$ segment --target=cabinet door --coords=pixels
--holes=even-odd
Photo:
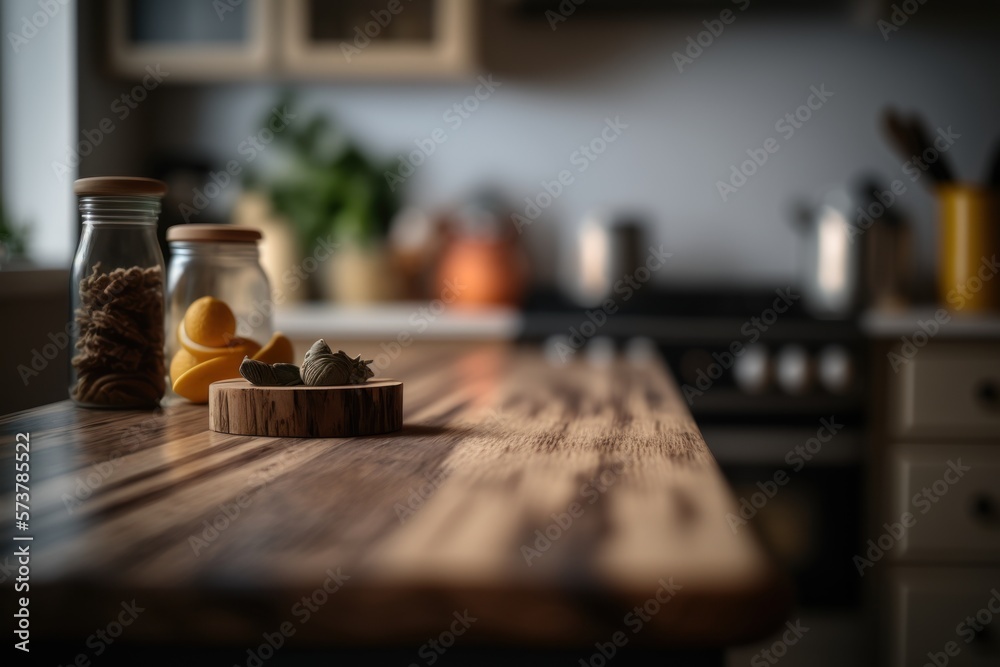
[[[893,620],[890,640],[891,662],[892,667],[919,667],[926,664],[954,667],[994,667],[1000,663],[1000,642],[997,637],[1000,620],[1000,570],[967,568],[908,568],[894,568],[891,577],[891,598],[889,606]]]
[[[906,511],[913,515],[914,522],[899,541],[895,557],[907,562],[1000,563],[1000,448],[988,445],[954,445],[937,443],[924,445],[904,445],[894,448],[892,466],[893,507],[889,517],[896,522]]]
[[[168,72],[167,82],[228,79],[267,73],[272,68],[274,49],[274,31],[271,27],[275,10],[273,0],[217,0],[210,2],[203,0],[110,0],[110,57],[113,70],[118,74],[135,77],[146,76],[147,67],[159,67],[162,72]]]
[[[322,0],[287,0],[282,3],[282,62],[284,70],[293,75],[321,76],[331,78],[439,78],[465,75],[475,71],[475,12],[477,3],[466,0],[340,0],[333,2]]]
[[[965,438],[985,439],[995,444],[1000,443],[1000,346],[993,343],[951,342],[931,342],[911,355],[911,359],[899,366],[899,372],[889,377],[892,415],[891,425],[893,433],[896,437],[948,439]],[[898,345],[892,352],[905,356]]]

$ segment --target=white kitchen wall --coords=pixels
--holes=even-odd
[[[483,184],[499,185],[517,203],[541,191],[541,183],[570,168],[573,151],[599,134],[607,118],[618,118],[629,127],[556,201],[524,234],[539,257],[553,258],[588,210],[637,211],[649,217],[652,241],[665,243],[675,255],[657,278],[672,283],[786,283],[796,272],[797,240],[790,223],[793,199],[816,196],[869,170],[905,182],[907,189],[898,206],[919,226],[920,264],[927,272],[934,253],[933,202],[921,182],[911,182],[879,133],[879,112],[887,104],[922,111],[934,126],[951,127],[961,135],[948,155],[963,179],[981,179],[992,143],[1000,134],[1000,88],[996,84],[1000,46],[993,35],[905,25],[886,41],[874,25],[850,25],[843,19],[776,20],[753,17],[748,9],[680,74],[671,55],[705,27],[697,19],[662,16],[631,18],[573,16],[553,33],[543,19],[505,18],[486,24],[486,71],[503,84],[456,130],[442,116],[475,89],[476,81],[441,84],[301,82],[293,86],[305,111],[324,109],[373,153],[388,160],[441,126],[449,136],[407,182],[405,192],[414,204],[435,208],[456,201]],[[275,83],[166,87],[158,95],[148,141],[155,150],[206,156],[221,165],[238,156],[237,146],[257,125],[282,88]],[[715,185],[770,136],[781,146],[740,190],[723,203]],[[776,131],[775,123],[806,101],[812,86],[823,86],[834,94],[792,137]],[[536,262],[544,275],[553,262]]]
[[[0,7],[0,34],[3,38],[0,62],[2,88],[0,114],[2,129],[2,190],[6,212],[17,225],[30,225],[29,254],[42,265],[69,266],[76,241],[73,227],[76,219],[75,202],[71,188],[77,165],[68,163],[67,155],[76,142],[76,52],[76,1],[56,0],[40,3],[36,0],[5,0]],[[52,168],[54,163],[67,165],[65,170]]]

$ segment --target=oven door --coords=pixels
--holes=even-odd
[[[702,429],[706,441],[733,487],[740,509],[737,517],[727,517],[733,530],[755,529],[773,553],[794,577],[799,604],[813,607],[834,608],[861,605],[861,585],[852,561],[862,541],[864,471],[860,462],[864,436],[863,427],[845,422],[845,426],[825,442],[816,433],[820,426],[770,428],[761,426],[705,425]]]

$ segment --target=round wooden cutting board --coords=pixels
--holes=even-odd
[[[289,437],[345,437],[386,433],[402,429],[403,382],[386,379],[355,385],[323,387],[303,386],[281,387],[255,386],[242,378],[211,383],[209,390],[209,426],[214,431],[242,435]]]

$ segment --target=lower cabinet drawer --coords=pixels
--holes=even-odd
[[[913,567],[894,567],[890,577],[890,607],[891,611],[890,664],[894,667],[921,667],[926,664],[953,667],[995,667],[1000,664],[1000,569]]]
[[[1000,563],[1000,448],[987,445],[966,445],[956,446],[938,444],[934,445],[904,445],[892,449],[892,496],[894,506],[887,518],[893,530],[885,529],[895,542],[894,559],[905,562],[981,563],[988,564]],[[893,526],[893,522],[901,522],[904,512],[912,515],[911,525],[904,530]]]
[[[893,436],[904,438],[983,438],[994,444],[1000,443],[1000,345],[995,343],[949,342],[932,342],[912,355],[909,361],[893,364],[898,372],[890,375],[890,388]],[[898,346],[889,354],[908,356]]]

